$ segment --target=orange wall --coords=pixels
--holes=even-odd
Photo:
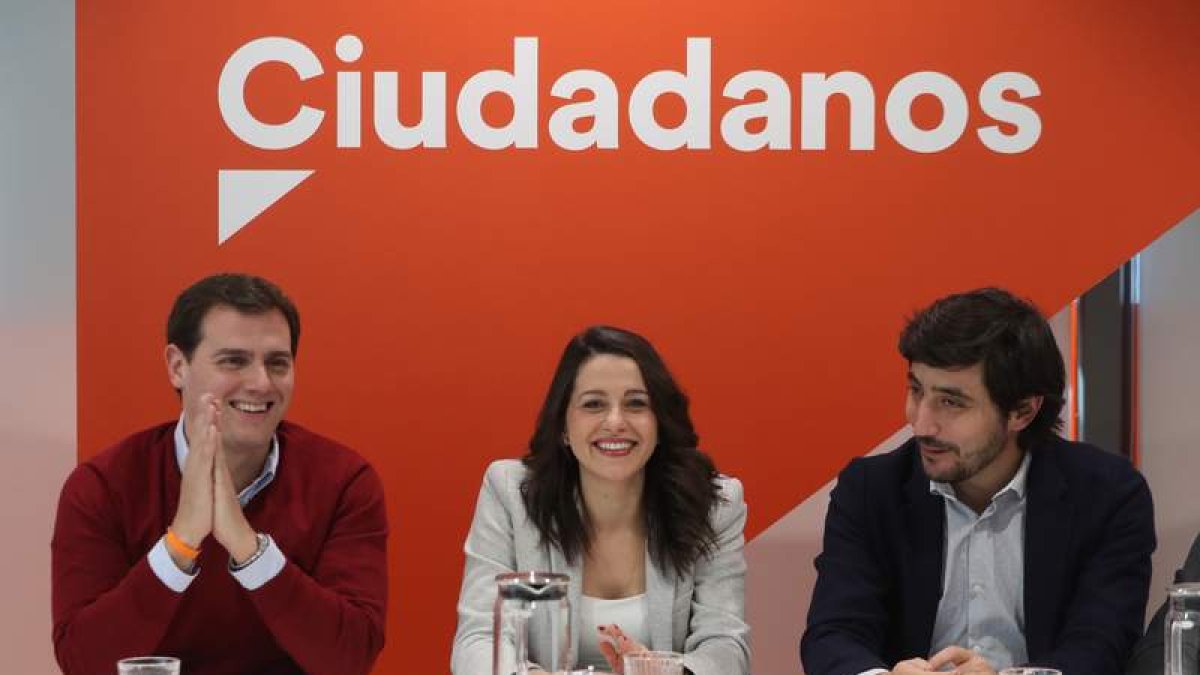
[[[483,468],[491,458],[520,455],[557,354],[569,334],[590,323],[631,326],[654,339],[692,395],[703,444],[723,469],[744,479],[752,508],[748,536],[764,529],[900,425],[901,364],[894,354],[894,338],[907,312],[949,290],[986,284],[1008,285],[1050,310],[1061,306],[1196,207],[1197,74],[1200,7],[1190,0],[1131,6],[1125,2],[968,4],[948,1],[882,8],[879,2],[610,3],[598,9],[569,3],[213,3],[196,7],[128,1],[78,6],[79,314],[79,454],[89,456],[130,431],[178,414],[160,362],[164,317],[175,292],[205,273],[238,268],[275,279],[298,300],[305,322],[293,419],[357,447],[384,475],[393,534],[390,639],[379,672],[441,670],[448,660],[463,540]],[[400,109],[415,115],[421,71],[447,72],[448,148],[393,150],[374,137],[367,84],[361,148],[336,147],[334,70],[400,72]],[[312,48],[327,72],[304,83],[276,63],[250,77],[251,112],[274,124],[289,119],[302,103],[328,111],[315,137],[292,150],[260,150],[241,141],[222,120],[215,93],[222,67],[239,46],[266,35],[288,36]],[[685,40],[712,38],[712,149],[657,151],[638,141],[624,108],[635,83],[651,70],[684,69]],[[513,38],[539,38],[538,149],[484,150],[472,144],[454,122],[454,99],[467,77],[486,69],[513,69]],[[939,153],[914,153],[895,140],[884,121],[885,98],[899,79],[925,69],[945,73],[964,89],[971,116],[961,140]],[[792,90],[791,150],[738,152],[721,141],[719,119],[737,103],[720,95],[728,78],[752,68],[778,72]],[[612,76],[620,95],[619,149],[571,152],[551,143],[547,119],[563,103],[548,92],[558,74],[583,67]],[[796,131],[802,72],[861,72],[874,87],[875,149],[849,151],[845,102],[830,104],[829,150],[800,150]],[[1004,155],[985,148],[975,130],[993,123],[978,104],[978,89],[990,76],[1008,70],[1036,79],[1042,95],[1024,101],[1040,117],[1041,137],[1027,152]],[[219,169],[315,169],[314,175],[221,246],[216,245]],[[351,67],[338,62],[332,45],[347,32],[362,38],[366,53]],[[939,124],[938,106],[923,96],[912,114],[924,127]],[[489,120],[501,125],[510,106],[493,96],[484,106]],[[658,113],[666,124],[680,121],[681,105],[665,99]]]

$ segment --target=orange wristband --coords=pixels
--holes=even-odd
[[[191,547],[181,539],[169,528],[166,530],[165,540],[167,545],[171,550],[190,561],[196,560],[200,553],[199,549]]]

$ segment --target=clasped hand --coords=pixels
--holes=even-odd
[[[927,660],[918,658],[908,660],[897,663],[891,672],[892,675],[930,675],[949,672],[958,675],[997,675],[996,671],[984,658],[974,651],[958,646],[950,646],[942,650]],[[953,666],[953,670],[948,671],[943,670],[948,666]]]
[[[183,466],[179,501],[171,528],[172,532],[190,546],[197,549],[210,534],[228,552],[236,564],[249,558],[257,549],[257,535],[244,516],[227,462],[221,436],[221,401],[211,394],[205,394],[201,399],[203,404],[196,420],[196,438],[189,440],[189,451]],[[172,551],[172,558],[181,569],[190,570],[192,561],[182,560]]]

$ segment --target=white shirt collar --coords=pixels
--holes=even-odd
[[[244,506],[259,492],[269,484],[277,473],[280,457],[280,448],[277,434],[273,434],[270,449],[261,472],[250,484],[238,494],[239,502]],[[189,451],[189,447],[185,432],[185,423],[184,414],[182,411],[174,432],[175,453],[179,470],[181,474]]]
[[[1018,470],[1007,484],[992,497],[992,502],[996,501],[1002,495],[1009,492],[1013,493],[1017,499],[1024,499],[1026,491],[1027,474],[1031,460],[1031,451],[1024,451],[1024,456]],[[952,484],[930,480],[930,493],[940,495],[947,498],[958,500]]]

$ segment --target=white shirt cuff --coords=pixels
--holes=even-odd
[[[181,570],[171,558],[166,546],[164,537],[160,539],[147,555],[147,561],[153,572],[168,588],[177,593],[183,593],[194,579],[199,571],[198,567],[190,574]]]
[[[244,588],[251,591],[256,590],[271,580],[283,570],[287,562],[285,557],[272,538],[268,537],[267,548],[259,558],[246,567],[239,570],[230,570],[230,572]]]
[[[889,671],[882,669],[873,669],[857,674],[860,675],[887,675]]]

